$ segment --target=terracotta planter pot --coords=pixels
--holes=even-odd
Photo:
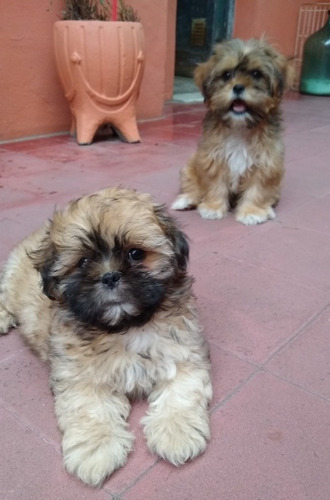
[[[58,72],[72,115],[71,133],[76,135],[78,144],[90,144],[99,126],[109,122],[117,132],[121,139],[127,142],[139,142],[140,138],[136,122],[136,103],[143,73],[144,61],[144,38],[141,24],[136,22],[70,21],[57,21],[54,26],[54,33],[55,53]]]

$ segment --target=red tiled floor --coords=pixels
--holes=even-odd
[[[56,450],[32,431],[26,424],[22,424],[17,417],[11,415],[0,406],[1,445],[0,490],[1,499],[24,499],[28,500],[37,499],[61,499],[65,500],[88,499],[105,500],[111,498],[105,491],[94,491],[63,471],[60,451]]]
[[[11,500],[94,498],[124,500],[205,500],[328,500],[330,488],[329,456],[330,444],[330,345],[329,341],[330,319],[330,222],[330,99],[295,95],[283,102],[286,146],[286,175],[276,220],[257,227],[246,227],[236,222],[230,213],[223,221],[204,221],[195,211],[174,213],[191,241],[191,271],[195,277],[195,292],[206,337],[210,343],[214,397],[211,407],[212,439],[203,456],[177,469],[152,455],[147,448],[139,421],[148,408],[144,401],[133,406],[129,424],[136,437],[135,448],[124,467],[113,474],[99,490],[92,490],[63,471],[60,453],[60,438],[53,412],[47,367],[30,353],[15,331],[0,339],[0,419],[1,423],[0,498]],[[172,104],[165,106],[163,119],[140,122],[141,144],[127,145],[113,137],[98,140],[90,146],[80,147],[67,135],[0,145],[0,263],[4,261],[10,250],[16,243],[51,215],[56,206],[80,195],[109,185],[122,184],[153,194],[158,201],[170,205],[178,191],[180,169],[194,152],[199,137],[204,108],[202,104]]]
[[[0,398],[1,406],[3,407],[18,420],[23,423],[39,437],[53,446],[59,453],[60,449],[60,434],[56,427],[56,421],[53,409],[53,403],[51,394],[48,383],[48,374],[47,365],[40,360],[31,352],[27,350],[24,350],[4,359],[1,363],[1,371],[2,373],[0,391]]]
[[[243,359],[259,366],[266,362],[268,358],[293,336],[299,329],[303,325],[327,304],[329,300],[329,292],[325,297],[323,291],[310,289],[295,282],[280,273],[274,273],[260,266],[251,266],[245,262],[241,262],[221,257],[221,249],[216,257],[217,261],[210,266],[206,261],[207,251],[202,258],[198,258],[192,265],[196,279],[196,288],[198,292],[198,302],[203,323],[207,325],[208,339],[215,345]],[[216,278],[211,280],[213,274]]]
[[[180,468],[175,468],[161,461],[136,484],[121,496],[122,500],[148,499],[163,500],[178,498],[185,500],[196,499],[220,500],[257,500],[261,499],[296,500],[327,500],[329,492],[329,403],[269,375],[262,373],[257,375],[212,415],[212,424],[213,438],[205,454],[192,463]]]
[[[258,233],[254,233],[254,237],[247,240],[241,240],[237,243],[231,243],[230,248],[226,246],[226,253],[238,260],[249,264],[283,274],[293,281],[321,290],[330,290],[330,271],[329,260],[330,234],[327,230],[323,231],[307,229],[303,220],[298,224],[287,224],[283,222],[274,223],[273,227],[269,230],[269,225],[262,227]],[[327,218],[323,213],[319,217]],[[325,219],[324,224],[328,224]]]
[[[267,370],[280,377],[326,399],[330,400],[330,386],[329,382],[330,370],[330,345],[329,340],[330,318],[330,307],[328,306],[324,311],[307,326],[289,343],[268,362],[266,366]]]

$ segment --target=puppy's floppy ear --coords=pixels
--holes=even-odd
[[[277,82],[276,93],[280,96],[282,96],[283,92],[291,87],[294,79],[294,70],[290,63],[290,59],[279,54],[273,59],[276,70]]]
[[[292,58],[285,56],[279,52],[275,48],[268,44],[268,43],[265,39],[261,39],[260,42],[263,46],[265,54],[271,59],[273,66],[275,70],[275,74],[276,88],[274,89],[276,94],[281,97],[284,91],[292,86],[294,78],[294,70],[292,64]]]
[[[210,78],[211,73],[213,68],[215,64],[214,60],[214,56],[207,61],[198,65],[194,71],[194,80],[196,84],[200,90],[206,101],[209,98],[207,88],[207,84]]]
[[[175,254],[175,258],[178,269],[182,271],[186,271],[189,259],[189,246],[188,241],[186,236],[178,227],[176,223],[172,217],[168,215],[164,206],[162,205],[154,205],[154,211],[159,223],[163,230],[166,236],[172,243],[174,250]]]
[[[58,287],[58,278],[51,273],[57,257],[57,253],[54,245],[51,239],[49,228],[48,228],[44,237],[38,249],[28,254],[28,255],[31,260],[34,267],[41,275],[43,293],[51,300],[55,300],[59,298]]]
[[[292,64],[293,58],[283,56],[284,62],[283,60],[280,64],[280,70],[282,74],[283,80],[283,91],[289,89],[292,85],[294,80],[295,74],[294,68],[293,68]]]

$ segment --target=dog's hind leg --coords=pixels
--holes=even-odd
[[[201,200],[202,195],[199,184],[198,178],[196,174],[195,167],[195,162],[194,158],[180,171],[180,193],[172,204],[171,208],[175,210],[184,210],[196,208]]]
[[[17,326],[17,323],[15,317],[5,309],[5,308],[0,302],[0,335],[8,333],[10,329]]]
[[[0,274],[0,335],[8,333],[10,329],[17,326],[17,321],[15,317],[11,312],[7,310],[6,305],[7,285],[9,277],[6,275],[11,273],[5,270]]]

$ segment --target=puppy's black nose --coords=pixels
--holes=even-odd
[[[233,92],[237,95],[239,95],[245,90],[245,86],[241,84],[235,84],[233,88]]]
[[[111,289],[115,287],[121,278],[121,273],[117,271],[112,271],[114,272],[108,272],[103,275],[101,279],[102,284]]]

